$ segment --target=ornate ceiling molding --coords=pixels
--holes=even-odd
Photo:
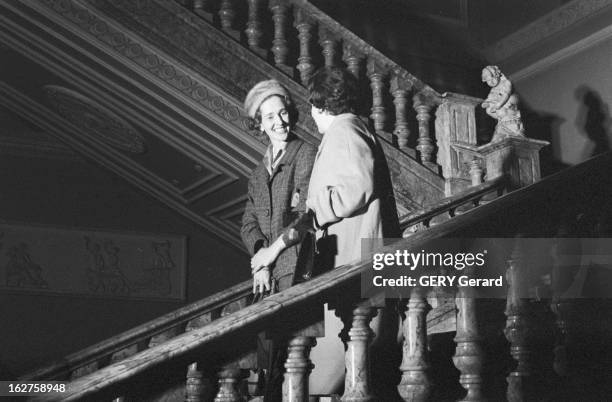
[[[507,59],[520,52],[543,41],[559,33],[573,25],[583,22],[589,17],[593,16],[608,7],[612,6],[612,0],[574,0],[533,22],[521,29],[502,39],[490,47],[486,49],[485,55],[490,62],[497,63]]]
[[[225,164],[222,168],[241,175],[248,174],[258,161],[266,146],[246,129],[246,118],[240,114],[241,104],[223,96],[223,92],[215,88],[214,84],[182,65],[177,65],[175,60],[147,44],[142,39],[118,29],[115,22],[102,20],[73,1],[60,1],[46,0],[24,4],[0,4],[4,7],[49,33],[47,37],[36,37],[26,30],[15,41],[20,42],[26,39],[39,44],[40,52],[30,52],[26,49],[18,50],[31,58],[37,57],[39,53],[45,53],[45,48],[55,49],[62,54],[62,46],[54,46],[55,42],[67,44],[97,65],[102,66],[125,81],[133,84],[149,96],[154,97],[160,108],[171,108],[183,118],[205,130],[207,126],[202,120],[202,115],[219,128],[210,130],[206,134],[215,137],[213,142],[204,142],[201,133],[178,123],[175,116],[170,116],[164,111],[152,109],[151,104],[131,93],[104,74],[84,64],[72,54],[63,53],[63,59],[49,65],[50,70],[63,76],[70,82],[70,75],[78,76],[82,74],[65,66],[57,68],[58,64],[78,65],[88,71],[87,78],[95,76],[99,82],[103,81],[114,91],[123,95],[121,102],[138,111],[133,116],[148,115],[150,120],[160,120],[160,124],[174,124],[176,133],[184,138],[168,137],[167,133],[161,133],[159,137],[186,152],[195,148],[208,153],[206,160],[216,160]],[[68,29],[68,31],[52,31],[32,15],[33,11]],[[20,30],[20,25],[6,18],[6,26],[11,28],[5,35],[11,35],[13,29]],[[181,103],[168,103],[169,98],[180,99]],[[54,59],[55,53],[47,54],[47,59]],[[13,48],[19,44],[10,44]],[[246,146],[237,146],[240,142]]]
[[[42,158],[75,161],[83,159],[70,148],[63,145],[57,141],[53,141],[41,139],[8,137],[4,137],[0,136],[0,154],[2,155],[32,158]]]
[[[25,119],[34,123],[50,134],[58,138],[69,145],[81,154],[91,159],[123,177],[130,182],[191,220],[199,224],[216,236],[235,246],[239,250],[244,253],[244,247],[240,238],[231,221],[224,221],[215,216],[207,216],[196,212],[186,206],[184,202],[149,180],[151,174],[147,175],[140,166],[96,137],[83,133],[79,127],[60,117],[47,107],[24,95],[7,83],[0,81],[0,104]],[[97,144],[93,148],[92,144]]]
[[[119,150],[140,155],[146,151],[144,138],[128,122],[84,95],[65,87],[54,85],[45,85],[43,89],[49,106],[64,118],[80,128],[87,131],[96,136],[102,141]]]

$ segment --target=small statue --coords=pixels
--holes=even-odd
[[[518,96],[512,93],[512,84],[500,70],[497,66],[489,65],[482,70],[482,81],[487,83],[492,88],[482,105],[488,115],[496,119],[498,122],[491,142],[495,142],[507,137],[524,137],[524,128],[521,118],[521,114],[518,108]]]

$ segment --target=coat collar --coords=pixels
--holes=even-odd
[[[303,143],[303,141],[295,137],[289,141],[286,148],[284,153],[275,169],[273,171],[271,177],[268,173],[264,159],[259,165],[256,169],[255,176],[258,182],[263,182],[267,181],[277,173],[281,168],[281,166],[286,165],[292,164]]]

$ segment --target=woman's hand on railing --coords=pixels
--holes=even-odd
[[[263,293],[265,288],[265,291],[270,291],[271,288],[270,283],[271,279],[270,272],[268,267],[263,267],[257,271],[253,275],[253,294],[259,293]]]

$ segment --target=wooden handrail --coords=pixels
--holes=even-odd
[[[218,340],[222,337],[248,330],[250,326],[270,319],[280,314],[282,310],[310,302],[320,301],[322,296],[354,279],[371,268],[371,255],[358,262],[342,266],[302,284],[297,285],[270,297],[259,303],[252,305],[195,330],[178,336],[164,343],[131,356],[120,362],[109,366],[71,382],[67,392],[61,396],[46,395],[34,400],[45,401],[71,401],[86,397],[112,385],[126,380],[156,366],[198,350],[203,346]],[[446,222],[398,241],[391,245],[376,250],[376,252],[393,252],[397,249],[418,249],[430,241],[459,231],[491,217],[499,217],[501,212],[509,208],[562,190],[595,174],[601,174],[601,170],[609,171],[612,166],[612,153],[607,153],[574,167],[565,170],[527,187],[513,192],[495,201],[481,206]]]
[[[474,202],[480,200],[484,195],[503,190],[507,182],[507,178],[502,176],[497,178],[469,188],[451,196],[442,199],[434,205],[411,213],[400,217],[400,226],[402,230],[413,225],[423,222],[440,215],[451,211],[458,207],[470,202]]]
[[[97,361],[129,346],[137,344],[167,330],[186,323],[192,319],[219,308],[226,304],[248,296],[253,282],[249,280],[212,295],[154,319],[127,331],[69,355],[44,367],[26,374],[20,377],[22,381],[44,379],[49,380],[66,378],[75,369]],[[443,199],[438,203],[432,206],[405,216],[400,219],[400,225],[402,230],[411,225],[425,220],[468,202],[479,198],[499,188],[504,184],[504,180],[500,178],[465,190],[457,195]]]
[[[252,288],[252,281],[248,280],[171,312],[133,328],[120,334],[69,355],[44,367],[21,376],[20,380],[25,381],[62,379],[75,369],[97,361],[129,346],[137,344],[165,331],[180,325],[186,325],[188,321],[215,310],[235,301],[248,296]]]

